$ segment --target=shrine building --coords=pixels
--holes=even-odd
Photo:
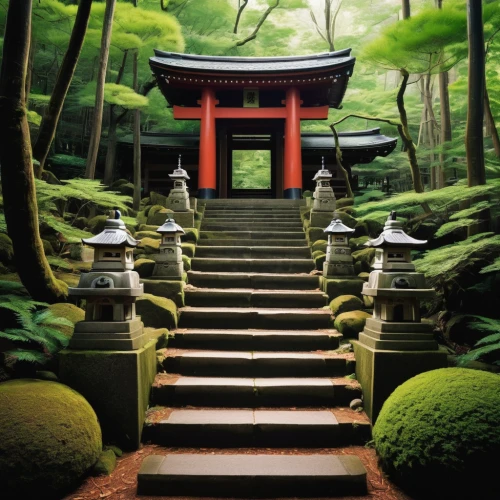
[[[176,120],[198,120],[200,124],[199,137],[186,134],[141,134],[144,168],[144,192],[150,191],[153,183],[160,184],[177,164],[174,158],[158,157],[158,153],[183,154],[182,164],[191,177],[190,187],[200,199],[240,197],[245,195],[232,188],[232,152],[236,150],[270,150],[271,185],[261,197],[299,199],[324,159],[326,168],[332,170],[342,184],[343,176],[336,172],[335,152],[333,134],[301,134],[301,120],[327,120],[329,108],[340,108],[356,59],[350,56],[351,48],[340,51],[312,55],[262,58],[209,56],[174,53],[155,50],[155,56],[150,59],[150,65]],[[397,140],[380,134],[379,128],[365,131],[341,133],[339,139],[345,166],[349,173],[352,164],[370,162],[377,156],[385,156],[394,150]]]

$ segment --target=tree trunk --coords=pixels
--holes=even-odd
[[[133,136],[133,182],[134,186],[133,203],[133,209],[138,211],[140,207],[141,195],[141,155],[140,120],[141,114],[139,108],[134,111]],[[133,68],[133,87],[136,93],[138,90],[138,51],[134,51]]]
[[[113,175],[116,158],[117,138],[116,132],[119,121],[114,113],[115,105],[109,105],[109,117],[108,138],[107,151],[104,174],[103,183],[107,185],[111,184],[113,180]],[[125,50],[122,58],[122,62],[115,83],[120,85],[124,72],[128,54],[128,50]]]
[[[472,0],[467,0],[468,44],[469,48],[468,69],[468,108],[465,140],[467,165],[467,178],[469,187],[486,184],[485,166],[484,159],[483,126],[485,78],[485,62],[484,39],[482,15],[482,3]]]
[[[339,168],[343,175],[346,185],[346,197],[350,198],[354,198],[354,196],[349,178],[349,174],[342,164],[342,153],[340,148],[338,134],[334,126],[335,125],[330,125],[334,138],[336,155],[335,153],[336,164]]]
[[[452,141],[451,114],[449,96],[449,91],[448,87],[449,83],[449,77],[448,72],[441,72],[438,76],[439,83],[440,103],[441,126],[440,141],[443,149],[446,148],[446,144]],[[447,156],[443,150],[439,156],[439,160],[440,164],[436,181],[437,187],[441,188],[445,187],[445,164]]]
[[[79,4],[68,47],[67,49],[57,76],[55,85],[48,105],[44,112],[37,139],[33,149],[33,157],[38,160],[40,164],[35,173],[36,177],[40,178],[54,137],[64,102],[72,80],[84,41],[90,15],[92,0],[81,0]]]
[[[103,29],[101,41],[101,45],[99,67],[97,78],[96,97],[93,122],[86,165],[85,178],[94,179],[100,139],[102,127],[102,121],[104,101],[104,90],[109,51],[116,0],[106,0],[106,5],[103,24]]]
[[[26,81],[31,25],[32,0],[9,2],[4,39],[2,65],[0,75],[0,117],[0,136],[2,140],[0,146],[1,177],[5,216],[8,233],[12,241],[18,274],[23,284],[34,300],[49,302],[60,302],[65,300],[67,295],[67,285],[55,278],[45,256],[39,232],[38,211],[31,154],[31,145],[25,104]]]
[[[497,158],[500,158],[500,140],[498,132],[493,115],[491,109],[488,91],[486,87],[485,89],[484,102],[484,106],[486,121],[489,126],[490,131],[489,132],[492,138],[493,145]]]
[[[421,180],[421,176],[416,153],[416,149],[410,134],[408,126],[407,114],[405,109],[404,100],[404,95],[407,85],[409,74],[405,69],[401,69],[400,72],[403,78],[397,96],[397,104],[400,117],[401,125],[398,125],[398,131],[406,149],[410,165],[414,189],[416,193],[424,192],[424,188]]]
[[[410,0],[402,0],[402,15],[403,19],[406,19],[410,17]]]

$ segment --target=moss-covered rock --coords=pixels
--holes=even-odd
[[[314,242],[315,242],[319,240],[324,240],[325,235],[324,230],[324,228],[313,227],[309,227],[306,231],[306,238],[308,242],[309,246],[312,246]]]
[[[344,211],[338,211],[337,214],[338,218],[342,221],[343,224],[352,229],[354,229],[358,222],[357,220],[346,212]]]
[[[118,190],[119,187],[128,183],[128,180],[126,179],[120,178],[122,179],[118,179],[109,185],[109,190]]]
[[[356,210],[351,206],[347,206],[343,207],[338,207],[337,210],[339,212],[343,212],[348,214],[353,217],[356,217]]]
[[[138,228],[138,231],[147,231],[156,232],[159,226],[157,225],[140,224]]]
[[[360,310],[364,307],[363,302],[359,297],[352,295],[341,295],[332,300],[329,305],[333,315],[336,316],[342,313],[352,311]]]
[[[73,221],[72,225],[77,228],[80,229],[84,230],[87,226],[88,228],[88,220],[87,218],[82,216],[83,217],[78,217]]]
[[[140,211],[139,211],[136,216],[137,223],[139,227],[143,224],[147,224],[147,215],[144,210]]]
[[[181,242],[186,242],[197,243],[199,239],[199,230],[195,228],[183,228],[185,232],[185,234],[181,235]]]
[[[319,240],[315,241],[312,245],[312,251],[314,252],[319,250],[320,251],[324,253],[326,253],[327,245],[327,241],[323,239],[324,240]]]
[[[118,185],[117,191],[118,191],[122,194],[128,196],[133,196],[134,192],[134,184],[132,183],[128,183],[128,182],[119,186]]]
[[[134,270],[139,274],[140,278],[146,278],[150,277],[153,273],[155,264],[154,260],[139,258],[134,263]]]
[[[0,261],[4,264],[8,264],[12,263],[14,258],[14,254],[12,242],[11,238],[5,233],[0,233]]]
[[[150,204],[153,205],[159,205],[165,207],[167,206],[167,196],[164,195],[153,191],[151,192],[150,193]]]
[[[2,498],[43,498],[55,497],[69,488],[74,487],[93,466],[99,458],[102,448],[102,434],[97,417],[91,406],[79,393],[60,383],[33,379],[19,379],[0,383],[0,476],[2,484]]]
[[[367,248],[363,245],[372,238],[366,235],[355,238],[350,238],[349,243],[350,248],[354,251],[360,250],[365,248]]]
[[[369,236],[368,226],[362,221],[358,221],[354,227],[354,233],[352,233],[353,237],[356,238],[363,236]]]
[[[374,445],[383,467],[393,480],[409,492],[424,493],[429,498],[429,485],[432,485],[432,498],[470,498],[493,499],[499,496],[498,475],[498,458],[500,451],[500,389],[499,376],[485,371],[449,367],[423,372],[398,386],[385,402],[373,427]]]
[[[156,328],[162,328],[173,329],[177,327],[178,316],[177,307],[173,300],[166,298],[157,296],[150,294],[144,294],[137,299],[136,304],[136,310],[145,326]]]
[[[157,227],[163,225],[168,218],[173,218],[173,210],[161,207],[161,209],[156,211],[154,209],[160,205],[154,205],[149,212],[147,220],[147,225],[153,225]]]
[[[371,315],[364,311],[358,310],[356,311],[351,311],[342,313],[337,316],[334,321],[334,328],[346,338],[357,339],[360,332],[364,329],[365,323],[367,318],[371,317]]]
[[[160,204],[154,204],[150,207],[146,207],[146,208],[145,212],[148,217],[148,218],[155,215],[157,213],[165,210],[166,212],[166,207]]]
[[[142,238],[140,242],[136,248],[137,252],[148,254],[154,254],[158,253],[160,245],[160,241],[161,240],[147,237],[146,238]]]
[[[183,266],[185,271],[190,271],[191,269],[191,259],[186,255],[182,255]]]
[[[158,328],[144,327],[144,331],[150,340],[152,339],[156,339],[156,349],[162,349],[167,347],[168,342],[169,330],[166,328]]]
[[[192,243],[190,243],[184,242],[186,243],[181,243],[181,247],[183,255],[186,255],[191,258],[195,256],[196,245]]]
[[[367,263],[370,267],[375,255],[375,248],[371,247],[367,247],[360,250],[358,250],[352,253],[352,255],[354,262],[362,262]]]
[[[69,303],[56,303],[49,306],[48,308],[54,316],[68,319],[70,321],[73,323],[73,327],[66,325],[53,325],[52,327],[57,329],[69,338],[72,336],[74,329],[74,325],[78,322],[84,320],[85,316],[85,311],[73,304]]]
[[[142,282],[144,285],[144,292],[152,295],[169,298],[174,301],[178,307],[183,307],[185,303],[184,289],[185,283],[179,280],[171,280],[143,279]]]
[[[362,298],[361,292],[363,285],[363,281],[357,277],[347,278],[337,278],[329,279],[322,276],[320,278],[320,287],[328,296],[330,301],[341,295],[354,295]]]
[[[322,271],[323,269],[323,265],[326,259],[326,255],[324,252],[318,251],[317,252],[313,252],[313,258],[315,265],[315,269]]]
[[[88,229],[91,233],[95,235],[101,233],[104,229],[105,223],[109,216],[105,215],[97,215],[89,220],[88,223]]]
[[[376,220],[367,219],[363,219],[365,220],[363,221],[366,226],[368,231],[368,235],[374,238],[378,237],[383,230],[384,224]]]
[[[336,204],[337,208],[341,208],[349,206],[351,206],[354,204],[354,200],[355,199],[346,197],[344,198],[340,198],[336,200]]]
[[[366,282],[369,280],[370,273],[368,272],[360,272],[358,275],[359,278]]]
[[[45,255],[49,255],[51,256],[55,255],[55,253],[51,243],[48,241],[44,239],[42,239],[42,242],[44,250]]]
[[[97,462],[94,466],[91,473],[95,476],[105,475],[108,476],[113,472],[116,467],[116,455],[113,450],[109,449],[102,451],[100,456]]]
[[[135,238],[138,239],[148,238],[155,239],[161,239],[161,234],[155,231],[139,231],[135,234]]]

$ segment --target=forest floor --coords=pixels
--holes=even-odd
[[[367,495],[357,496],[335,497],[335,500],[413,500],[413,498],[405,494],[395,485],[389,481],[379,466],[375,450],[372,448],[360,446],[351,446],[343,448],[307,449],[296,448],[284,449],[255,448],[229,449],[193,448],[168,448],[153,444],[143,444],[139,450],[132,452],[124,453],[122,457],[118,458],[115,470],[108,476],[88,477],[75,491],[60,500],[99,500],[103,499],[116,500],[221,500],[217,498],[203,497],[204,498],[169,496],[150,496],[137,494],[137,474],[144,457],[153,454],[198,453],[239,454],[251,453],[270,454],[342,454],[358,456],[363,463],[367,471]],[[293,500],[290,498],[279,498],[274,497],[273,500]],[[308,500],[317,500],[310,497]],[[327,497],[320,500],[328,500]]]

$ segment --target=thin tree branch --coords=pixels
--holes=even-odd
[[[250,35],[246,38],[236,43],[236,46],[241,46],[256,38],[257,34],[261,27],[264,23],[267,18],[276,7],[278,7],[280,0],[276,0],[276,3],[272,6],[270,6],[262,16],[252,34]]]
[[[240,20],[242,14],[244,9],[245,9],[248,4],[249,0],[243,0],[243,2],[240,6],[237,14],[233,31],[234,34],[237,34],[238,27]]]

